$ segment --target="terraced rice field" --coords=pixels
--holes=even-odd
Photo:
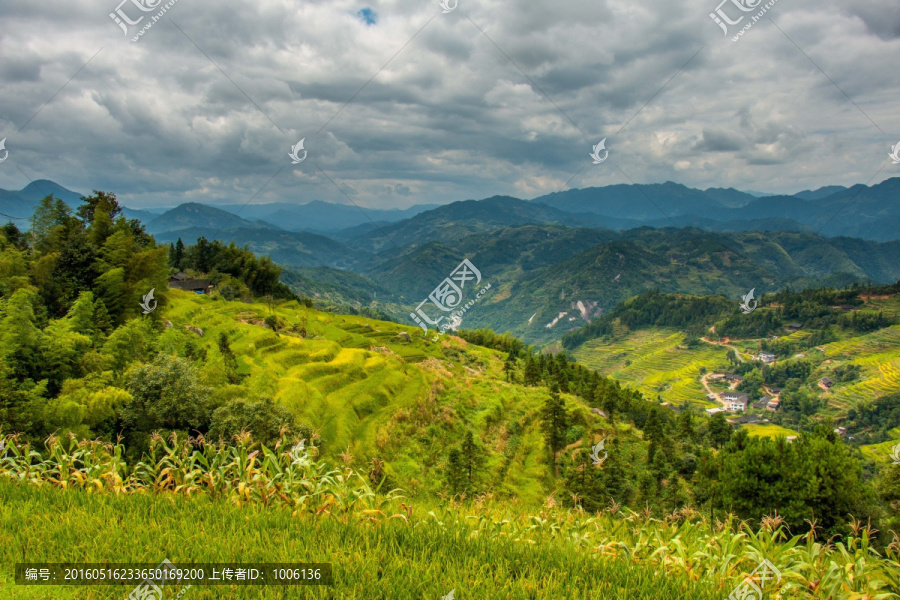
[[[289,324],[305,323],[309,333],[308,338],[283,332],[278,335],[258,322],[267,315],[258,309],[246,311],[236,320],[233,304],[197,298],[188,303],[179,302],[169,316],[175,326],[194,325],[204,330],[204,338],[216,339],[221,331],[227,333],[233,349],[239,356],[240,370],[249,377],[242,385],[255,393],[271,397],[294,412],[300,421],[310,424],[332,448],[374,448],[379,431],[390,419],[394,412],[427,397],[430,387],[428,371],[410,366],[427,358],[422,339],[406,344],[396,336],[401,331],[415,332],[410,328],[386,323],[377,329],[351,317],[340,317],[303,309],[277,313]]]
[[[706,399],[707,392],[700,382],[700,368],[705,367],[710,372],[727,368],[726,349],[708,344],[702,344],[690,350],[678,347],[684,342],[684,333],[668,330],[643,330],[630,333],[627,337],[608,343],[598,340],[589,341],[574,352],[576,359],[588,367],[597,369],[603,374],[616,378],[640,391],[648,398],[654,399],[659,395],[666,401],[678,404],[689,402],[706,408],[719,405]]]
[[[862,367],[860,380],[847,384],[839,384],[829,393],[829,399],[836,407],[843,408],[852,406],[861,400],[868,399],[900,391],[900,326],[894,326],[873,333],[828,344],[823,347],[827,359],[838,360],[845,359],[849,363]]]
[[[785,336],[781,336],[779,339],[783,340],[794,341],[799,341],[805,339],[811,335],[811,332],[802,330],[800,330]]]
[[[506,383],[501,354],[446,335],[436,343],[422,338],[419,328],[354,316],[334,315],[287,303],[274,309],[286,327],[277,334],[262,324],[270,312],[266,305],[219,301],[193,294],[172,292],[174,299],[165,317],[172,322],[171,339],[179,338],[185,327],[199,327],[204,335],[194,339],[209,352],[201,376],[207,385],[215,386],[218,399],[270,397],[293,412],[300,423],[309,424],[320,436],[320,448],[328,459],[339,460],[340,452],[349,452],[359,463],[377,457],[385,461],[386,470],[396,484],[413,494],[424,490],[440,492],[447,449],[457,444],[467,428],[480,433],[482,443],[497,448],[496,460],[501,460],[504,445],[513,441],[505,432],[512,423],[528,422],[527,428],[515,437],[516,450],[504,477],[493,483],[498,490],[510,488],[522,501],[540,503],[547,497],[541,483],[544,470],[543,439],[534,416],[547,398],[543,388],[524,388]],[[224,332],[239,361],[239,372],[247,377],[238,385],[230,384],[215,341]],[[302,328],[308,333],[305,338],[293,331]],[[574,407],[578,401],[573,397],[567,397]],[[455,364],[446,359],[453,355]]]

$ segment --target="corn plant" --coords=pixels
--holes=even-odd
[[[837,543],[816,541],[816,522],[810,521],[810,532],[803,536],[790,536],[778,515],[764,519],[758,528],[730,517],[723,522],[713,522],[689,509],[655,520],[647,511],[633,512],[616,505],[592,516],[548,502],[539,514],[529,514],[489,494],[472,499],[448,498],[424,506],[414,518],[415,507],[401,502],[402,491],[373,489],[365,472],[352,469],[347,461],[337,469],[318,459],[316,446],[305,447],[302,457],[288,449],[295,440],[280,439],[273,449],[254,442],[249,435],[238,436],[231,445],[209,442],[201,437],[190,439],[153,435],[146,454],[131,468],[126,463],[121,442],[107,443],[51,435],[40,452],[16,436],[1,436],[0,475],[24,484],[120,494],[202,495],[235,504],[282,507],[298,518],[329,518],[375,525],[398,519],[404,526],[436,533],[464,529],[468,537],[539,546],[551,541],[591,555],[641,564],[694,581],[717,581],[724,596],[765,559],[773,563],[781,573],[771,597],[831,600],[887,600],[900,598],[900,536],[881,554],[870,543],[876,531],[866,524],[853,520],[847,536]]]

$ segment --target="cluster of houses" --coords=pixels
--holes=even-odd
[[[719,395],[711,394],[707,396],[710,401],[720,401],[723,406],[709,409],[705,412],[711,415],[718,413],[745,413],[730,421],[734,423],[740,423],[744,424],[768,422],[768,419],[755,415],[746,414],[749,408],[761,410],[777,411],[780,405],[780,399],[776,396],[764,396],[753,403],[747,393],[729,390]],[[735,385],[744,380],[741,376],[733,374],[713,373],[710,378],[728,382]],[[760,353],[760,360],[768,363],[775,361],[775,356],[767,353]]]

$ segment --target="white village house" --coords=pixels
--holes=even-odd
[[[749,394],[732,391],[728,391],[723,394],[723,401],[727,409],[733,412],[741,412],[746,411],[749,403]]]
[[[759,360],[766,364],[771,364],[775,362],[776,356],[773,354],[765,352],[760,352],[758,356]]]

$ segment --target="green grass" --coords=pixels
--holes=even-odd
[[[798,436],[799,432],[773,424],[746,424],[742,426],[747,429],[748,433],[752,436],[774,438],[780,436]]]
[[[441,526],[418,506],[415,528],[398,518],[378,525],[356,522],[346,524],[335,518],[295,518],[286,510],[250,505],[241,507],[200,497],[164,497],[154,494],[114,495],[29,486],[0,481],[0,600],[72,599],[97,600],[125,598],[131,587],[55,586],[17,586],[11,581],[14,562],[80,562],[157,563],[167,557],[177,565],[193,562],[327,562],[333,565],[334,587],[223,586],[193,587],[182,598],[193,600],[216,598],[296,598],[357,600],[382,599],[439,599],[454,588],[456,599],[647,599],[720,600],[721,589],[714,589],[709,581],[688,582],[687,578],[622,558],[603,557],[574,545],[566,536],[547,536],[539,542],[473,535],[470,528],[448,522]]]
[[[611,342],[591,340],[580,347],[573,353],[579,362],[604,374],[619,380],[642,392],[647,398],[654,399],[659,395],[666,401],[676,404],[688,402],[705,408],[719,405],[715,402],[711,402],[706,399],[707,392],[700,382],[700,368],[704,367],[710,372],[726,368],[728,363],[725,359],[727,349],[703,343],[692,349],[681,348],[685,334],[669,330],[652,329],[635,331]]]

